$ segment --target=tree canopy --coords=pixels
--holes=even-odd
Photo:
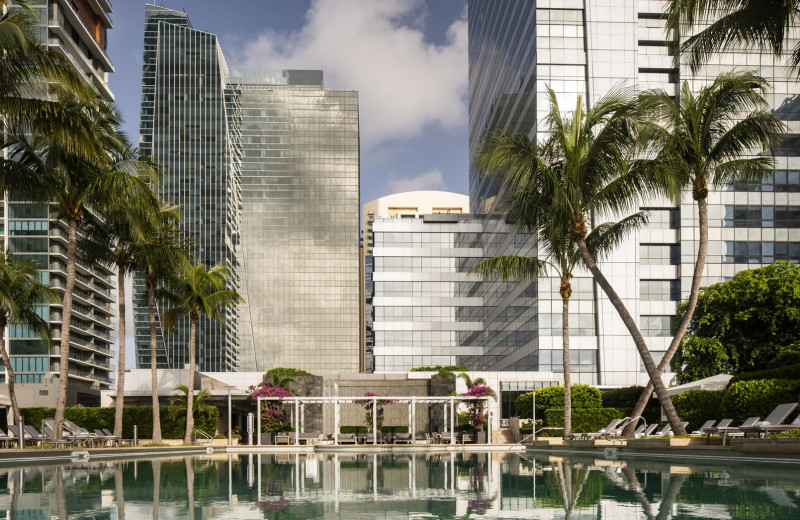
[[[732,280],[716,284],[702,289],[695,312],[689,326],[689,330],[673,363],[680,382],[684,383],[719,373],[735,374],[760,370],[773,367],[781,352],[800,341],[800,266],[784,261],[780,261],[758,269],[741,271]],[[678,317],[684,312],[685,302],[679,306]]]

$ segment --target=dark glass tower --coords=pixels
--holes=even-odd
[[[145,18],[140,136],[140,146],[143,153],[152,156],[164,166],[164,175],[159,194],[167,201],[181,205],[182,211],[181,228],[195,240],[195,259],[207,265],[227,264],[235,275],[236,265],[235,247],[238,218],[238,171],[230,153],[230,141],[224,95],[224,78],[227,73],[227,66],[216,35],[193,29],[187,14],[147,4]],[[238,344],[236,310],[223,322],[214,322],[201,318],[198,330],[197,360],[202,371],[229,371],[237,368],[236,353]],[[188,361],[189,322],[184,320],[173,333],[165,334],[159,322],[159,366],[166,368],[183,368]],[[137,367],[150,367],[147,308],[137,307],[135,311]],[[135,292],[140,295],[146,288],[140,275],[135,281]],[[235,276],[231,288],[238,288]]]

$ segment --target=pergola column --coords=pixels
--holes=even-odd
[[[412,444],[415,444],[416,438],[415,440],[416,426],[416,400],[413,396],[411,399],[411,440]]]
[[[300,403],[300,418],[301,433],[305,433],[304,426],[304,412],[305,402]]]
[[[260,446],[261,444],[261,409],[262,399],[260,396],[257,400],[257,411],[256,415],[257,421],[257,440],[256,444]]]
[[[451,441],[451,445],[455,443],[455,425],[454,418],[455,416],[454,397],[450,397],[450,425]]]
[[[377,399],[373,396],[372,403],[372,421],[373,441],[373,445],[377,444],[376,439],[377,441]]]
[[[339,425],[339,403],[338,399],[334,399],[334,444],[338,445]]]
[[[300,428],[299,425],[300,421],[299,420],[299,401],[296,400],[295,403],[294,418],[295,440],[295,445],[299,445],[299,432]]]
[[[446,433],[448,432],[448,408],[447,403],[443,403],[443,421],[444,423],[443,428],[443,432]]]

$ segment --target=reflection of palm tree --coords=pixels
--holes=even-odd
[[[656,518],[656,520],[666,520],[670,518],[673,507],[681,488],[688,477],[687,473],[686,474],[670,475],[670,482],[668,490],[664,495],[661,503],[659,507],[659,513]]]
[[[117,510],[117,520],[125,520],[125,506],[122,463],[117,463],[114,468],[115,472],[115,487]]]
[[[161,466],[161,461],[157,459],[153,459],[151,464],[153,475],[153,497],[152,516],[153,520],[158,520],[160,503],[160,488]]]
[[[56,502],[58,514],[58,518],[62,518],[64,519],[68,518],[68,513],[66,501],[66,495],[64,485],[63,466],[57,466],[53,468],[53,485],[56,498]]]
[[[565,518],[570,518],[590,474],[590,470],[582,465],[568,462],[558,462],[556,468],[555,475],[559,484],[565,511]],[[577,490],[575,487],[573,484],[577,484]],[[575,479],[575,483],[573,483],[573,476]]]
[[[187,495],[188,509],[189,514],[188,516],[189,520],[194,520],[194,476],[193,459],[187,457],[185,460],[187,489],[188,497]]]
[[[645,516],[650,520],[654,520],[655,518],[652,512],[652,507],[643,490],[634,470],[631,468],[625,467],[622,471],[628,486],[642,507]]]

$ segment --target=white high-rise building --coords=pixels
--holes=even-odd
[[[673,61],[675,47],[664,31],[663,2],[644,0],[493,0],[469,1],[469,109],[471,150],[488,129],[501,128],[542,139],[549,107],[546,88],[555,89],[562,111],[573,107],[578,94],[591,104],[617,85],[640,88],[662,88],[675,95],[684,79],[695,90],[713,80],[721,71],[758,69],[775,87],[767,97],[776,114],[789,128],[785,147],[778,152],[774,178],[762,183],[728,187],[709,194],[709,252],[702,285],[728,280],[738,271],[781,260],[800,261],[800,108],[796,76],[785,65],[785,60],[752,49],[723,52],[695,75]],[[641,206],[651,212],[650,226],[635,233],[600,265],[638,323],[657,363],[668,344],[678,301],[688,296],[698,240],[696,209],[689,193],[678,206],[667,200],[648,201]],[[480,354],[461,361],[473,369],[496,370],[561,371],[561,302],[556,279],[513,285],[487,320]],[[571,305],[573,381],[603,385],[642,384],[648,380],[629,334],[613,307],[587,272],[577,273]],[[530,241],[513,233],[502,219],[504,194],[495,181],[473,167],[470,173],[471,212],[486,217],[484,231],[504,238],[486,242],[485,255],[515,254],[531,246]],[[796,32],[785,47],[794,48],[798,41]]]

